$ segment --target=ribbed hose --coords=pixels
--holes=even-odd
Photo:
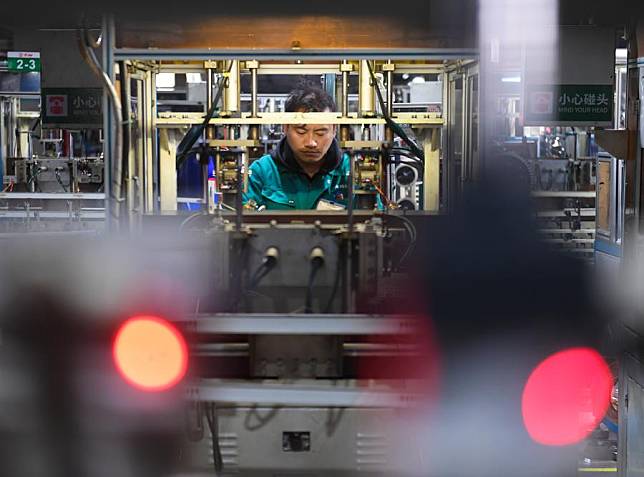
[[[112,153],[113,159],[111,162],[111,184],[108,205],[111,216],[113,220],[111,225],[118,230],[120,211],[120,205],[122,201],[121,194],[123,126],[122,106],[114,85],[99,63],[93,50],[101,45],[101,38],[97,41],[92,39],[87,29],[83,28],[78,33],[78,39],[81,55],[97,77],[101,80],[109,95],[116,123],[114,145]]]

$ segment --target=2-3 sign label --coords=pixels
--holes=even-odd
[[[7,66],[9,71],[19,73],[41,71],[41,67],[40,52],[7,52]]]

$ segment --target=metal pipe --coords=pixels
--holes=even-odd
[[[370,73],[368,60],[360,60],[360,64],[359,77],[360,81],[359,86],[359,107],[360,115],[369,117],[375,115],[375,101],[374,88],[378,85],[373,85]]]
[[[393,91],[393,69],[388,69],[386,73],[387,95],[387,113],[390,118],[393,111],[393,102],[394,98]],[[392,65],[391,60],[387,60],[387,65]]]
[[[462,82],[462,93],[461,116],[461,128],[462,132],[461,141],[461,183],[466,182],[470,180],[469,167],[468,136],[468,105],[469,97],[468,92],[467,77],[465,73],[461,74]]]
[[[4,177],[7,173],[7,167],[6,160],[8,156],[6,149],[5,140],[5,122],[4,118],[5,112],[5,102],[3,98],[0,101],[0,176]]]
[[[258,83],[257,76],[259,64],[257,61],[247,61],[246,66],[250,69],[251,75],[251,117],[258,117]],[[258,140],[259,136],[259,127],[256,125],[250,125],[249,128],[248,135],[249,139]]]
[[[223,98],[223,110],[229,113],[235,113],[240,111],[239,76],[240,78],[239,60],[230,60],[226,62],[227,80]]]
[[[442,86],[442,116],[445,120],[442,129],[442,153],[444,160],[441,161],[441,173],[443,201],[443,212],[449,213],[452,209],[455,202],[452,180],[454,173],[452,162],[451,141],[449,136],[452,132],[449,125],[450,105],[451,104],[449,75],[443,72],[441,76]]]
[[[9,122],[7,130],[8,132],[8,144],[9,156],[17,157],[22,154],[19,154],[20,142],[16,137],[15,132],[17,128],[17,98],[11,98],[8,104],[9,114],[8,113]]]
[[[243,180],[242,169],[244,165],[244,153],[238,155],[237,160],[236,174],[237,188],[237,193],[235,197],[236,219],[236,230],[241,232],[242,225],[243,203],[243,199],[242,195],[243,189]]]
[[[257,92],[258,87],[257,82],[257,68],[251,68],[251,117],[258,117],[258,109]]]
[[[349,73],[346,69],[342,69],[342,87],[341,91],[342,105],[342,116],[347,118],[348,114],[348,93]],[[347,60],[343,60],[342,65],[348,65]]]
[[[350,161],[349,173],[347,187],[348,200],[347,204],[348,220],[348,230],[350,234],[353,232],[353,182],[355,173],[354,164],[354,158],[352,153],[347,153]]]
[[[207,110],[212,105],[213,97],[213,74],[211,69],[207,69],[207,79],[206,83],[207,83],[206,89],[207,99],[206,97]],[[215,139],[215,131],[214,126],[208,125],[206,128],[206,139]]]
[[[82,57],[102,82],[110,98],[116,124],[115,133],[113,155],[114,158],[111,177],[112,181],[109,197],[111,215],[115,220],[115,227],[118,223],[120,204],[123,200],[121,197],[121,182],[122,166],[121,162],[122,152],[123,117],[121,103],[113,83],[100,65],[93,50],[88,45],[95,45],[100,46],[102,38],[96,41],[91,38],[89,33],[85,27],[79,30],[78,41]]]
[[[126,192],[126,213],[129,215],[133,209],[133,201],[134,197],[133,184],[133,180],[134,173],[131,169],[130,158],[130,151],[132,130],[131,125],[131,87],[129,75],[125,61],[121,61],[119,64],[121,79],[121,102],[123,109],[123,113],[127,121],[124,125],[122,169],[121,181],[125,184]]]

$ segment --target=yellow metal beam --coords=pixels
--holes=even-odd
[[[160,207],[161,211],[177,211],[177,177],[176,154],[177,141],[172,130],[165,129],[161,129],[159,135],[159,160],[160,190]]]
[[[371,117],[367,118],[359,117],[355,113],[343,118],[340,113],[328,112],[279,112],[275,113],[262,113],[256,118],[252,118],[249,113],[245,113],[238,117],[223,117],[211,118],[209,125],[242,125],[265,124],[345,124],[350,125],[385,124],[384,118]],[[434,113],[398,113],[391,118],[401,124],[436,126],[443,126],[443,119]],[[197,124],[203,121],[203,115],[188,114],[160,114],[155,123],[160,127],[169,127],[183,125]]]
[[[425,162],[423,182],[424,190],[424,210],[434,212],[438,212],[440,208],[440,197],[439,193],[440,187],[440,130],[435,128],[426,135],[423,145],[424,149]]]

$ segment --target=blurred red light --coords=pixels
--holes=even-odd
[[[187,345],[181,333],[170,323],[160,318],[152,316],[136,316],[127,320],[118,330],[113,345],[113,357],[117,368],[122,377],[132,386],[145,391],[161,391],[169,389],[179,383],[187,371],[188,357]]]
[[[613,380],[609,367],[599,353],[589,348],[571,348],[554,354],[545,359],[532,371],[523,390],[522,403],[522,411],[525,427],[531,437],[535,442],[546,445],[559,446],[574,444],[586,438],[603,418],[608,408]]]

